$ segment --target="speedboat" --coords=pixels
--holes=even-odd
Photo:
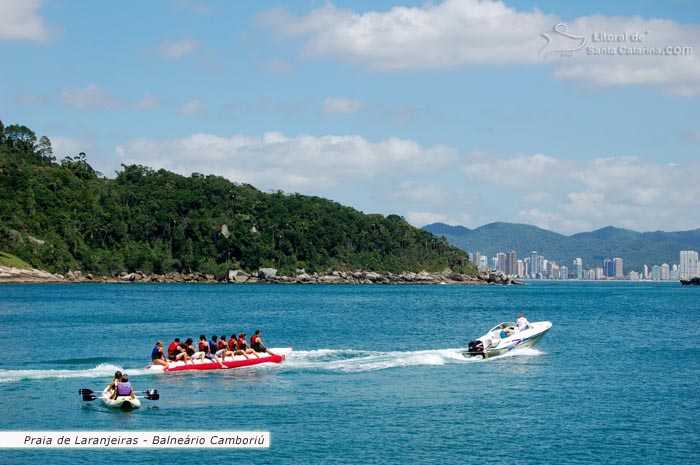
[[[248,354],[248,358],[241,355],[229,356],[222,360],[223,365],[227,368],[236,368],[266,363],[281,363],[294,349],[289,347],[287,348],[270,348],[269,350],[276,355],[268,353],[256,353],[258,357],[252,354]],[[195,353],[195,358],[187,362],[181,360],[175,361],[169,361],[167,369],[164,365],[148,365],[146,369],[153,372],[171,372],[195,370],[215,370],[222,369],[221,365],[212,360],[204,358],[197,358]]]
[[[540,340],[548,330],[552,327],[552,323],[547,321],[529,323],[520,331],[515,322],[502,322],[495,326],[484,335],[477,339],[468,343],[468,350],[462,353],[466,356],[480,356],[483,358],[487,358],[503,354],[512,350],[528,347],[532,346]],[[503,339],[500,334],[504,324],[510,335]]]

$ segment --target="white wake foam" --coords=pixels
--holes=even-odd
[[[39,369],[33,370],[29,369],[23,370],[6,370],[0,369],[0,383],[16,382],[23,380],[63,379],[74,378],[103,378],[108,380],[113,376],[115,371],[119,370],[123,372],[127,372],[130,376],[146,374],[146,369],[134,369],[130,370],[113,364],[103,363],[93,368],[77,370],[59,369]]]
[[[267,364],[255,365],[257,369],[313,370],[330,371],[350,373],[382,370],[399,367],[420,366],[436,366],[454,363],[482,362],[482,358],[463,356],[464,348],[414,351],[391,351],[385,352],[348,349],[322,349],[306,351],[302,350],[291,352],[282,364]],[[136,376],[154,374],[144,368],[125,368],[114,364],[102,363],[92,368],[72,370],[66,369],[42,369],[8,370],[0,369],[0,384],[25,380],[61,379],[76,378],[94,378],[111,379],[115,371],[127,372],[131,376]],[[510,357],[543,355],[543,352],[533,348],[522,348],[485,361]]]
[[[470,360],[462,356],[462,349],[449,349],[414,351],[394,351],[390,352],[366,351],[347,349],[320,349],[311,351],[295,351],[288,356],[283,365],[288,369],[323,370],[345,372],[358,372],[382,370],[397,367],[415,366],[444,365],[448,363],[463,363]]]

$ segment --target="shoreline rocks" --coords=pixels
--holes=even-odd
[[[12,267],[0,266],[0,282],[64,282],[66,278],[59,274],[52,274],[46,271],[35,269],[25,269]]]
[[[204,273],[180,273],[150,274],[141,272],[123,273],[117,276],[96,276],[76,270],[69,271],[65,276],[34,269],[24,269],[0,266],[0,283],[110,283],[117,284],[140,283],[229,283],[233,284],[256,283],[287,284],[482,284],[486,282],[482,276],[473,276],[461,274],[450,270],[439,272],[422,271],[417,273],[409,271],[402,273],[378,273],[374,271],[359,270],[353,271],[331,271],[323,273],[308,273],[304,270],[297,270],[294,276],[280,276],[275,268],[263,268],[252,274],[239,270],[229,270],[226,276],[218,278],[212,274]]]
[[[123,273],[117,276],[95,276],[76,270],[68,272],[65,276],[34,269],[29,270],[0,266],[0,283],[162,283],[229,283],[233,284],[256,283],[285,284],[520,284],[520,282],[511,279],[501,272],[482,273],[478,276],[461,274],[448,269],[441,272],[426,272],[380,273],[365,270],[347,271],[331,271],[323,273],[309,273],[304,270],[297,270],[293,276],[281,276],[275,268],[263,268],[251,274],[241,270],[229,270],[226,276],[218,278],[212,274],[202,273],[182,273],[172,272],[164,274],[149,274],[141,272]]]

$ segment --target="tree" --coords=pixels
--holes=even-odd
[[[34,152],[37,139],[35,133],[30,129],[22,125],[10,125],[4,129],[6,143],[7,145],[20,151],[26,153]]]
[[[5,138],[5,129],[4,125],[0,119],[0,144],[4,144]]]
[[[38,152],[42,157],[47,159],[50,161],[55,161],[55,157],[53,156],[53,152],[51,142],[48,137],[42,136],[39,140],[38,144],[37,144],[36,148]]]

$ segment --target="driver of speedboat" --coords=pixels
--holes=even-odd
[[[525,318],[523,313],[520,313],[516,323],[517,323],[518,330],[521,331],[527,329],[529,325],[529,321]]]
[[[510,336],[511,332],[511,331],[504,322],[501,326],[501,330],[499,334],[502,339],[504,339]]]

